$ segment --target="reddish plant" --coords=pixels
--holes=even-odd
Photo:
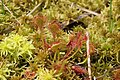
[[[59,71],[66,71],[67,70],[67,66],[66,66],[62,64],[54,64],[54,68],[56,71],[57,74]]]
[[[56,36],[60,35],[60,31],[61,33],[60,29],[61,31],[60,23],[55,20],[54,20],[52,21],[51,21],[48,27],[48,28],[53,35],[53,38],[58,37]]]
[[[60,48],[61,42],[59,41],[53,42],[49,44],[47,43],[45,39],[44,40],[44,48],[48,50],[49,51],[55,52],[59,49],[57,48]]]
[[[51,49],[51,45],[47,43],[46,39],[44,39],[44,48],[48,50],[50,47]]]
[[[68,49],[66,54],[63,59],[63,60],[69,57],[70,56],[72,51],[77,47],[79,50],[82,46],[82,45],[86,40],[86,36],[83,36],[80,31],[79,33],[78,31],[77,35],[72,34],[72,38],[71,36],[69,43],[67,45]]]
[[[39,30],[43,30],[43,29],[47,21],[46,17],[41,14],[37,14],[33,19],[32,21],[34,26],[36,29],[36,30],[41,29]]]
[[[76,65],[77,66],[72,66],[72,71],[73,69],[75,73],[79,75],[82,74],[86,74],[87,72],[87,70],[81,67]]]
[[[67,45],[68,48],[70,49],[74,49],[75,48],[77,44],[76,37],[73,33],[70,37],[70,40],[68,44]]]
[[[61,62],[63,62],[65,59],[66,61],[75,55],[86,41],[88,40],[86,35],[84,35],[80,32],[71,34],[70,39],[71,40],[67,43],[69,44],[67,44],[63,42],[62,43],[62,39],[58,39],[61,33],[62,32],[60,23],[56,20],[52,20],[49,24],[48,27],[45,27],[51,32],[54,39],[54,41],[49,43],[48,43],[45,38],[44,36],[42,40],[43,42],[42,46],[44,46],[44,50],[45,49],[49,51],[54,53],[59,52],[60,52],[61,48],[63,48],[65,45],[65,48],[68,48],[66,49],[65,50],[67,51],[65,55],[62,59]],[[41,15],[42,16],[36,16],[33,21],[34,21],[34,24],[37,30],[38,29],[43,30],[46,22],[46,17],[45,17]],[[73,69],[75,73],[80,74],[86,74],[87,72],[88,71],[83,68],[79,66],[72,66],[72,71]],[[64,71],[66,70],[66,66],[61,64],[61,63],[59,64],[57,64],[53,65],[53,66],[57,73],[58,72],[61,70],[65,70]],[[92,52],[94,51],[94,48],[93,44],[89,44],[90,46],[90,47],[89,51]],[[73,54],[70,53],[74,52],[73,53]],[[75,53],[74,51],[75,49]],[[30,74],[32,74],[31,72]]]
[[[120,80],[120,69],[116,69],[115,71],[114,69],[113,80]]]
[[[34,71],[26,70],[24,75],[26,79],[27,79],[31,80],[35,78],[36,73]]]

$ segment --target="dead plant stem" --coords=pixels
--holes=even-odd
[[[90,58],[90,52],[89,39],[89,34],[90,33],[86,32],[87,42],[86,40],[87,51],[88,63],[88,69],[89,79],[92,80],[91,71],[91,67],[90,63],[91,65]]]
[[[35,6],[31,12],[26,15],[27,16],[31,15],[41,4],[43,2],[40,3],[36,6]]]
[[[13,18],[15,18],[15,19],[21,26],[21,23],[19,21],[13,14],[5,4],[0,0],[0,1],[8,12],[10,13]]]

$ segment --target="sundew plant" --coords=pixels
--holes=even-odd
[[[98,80],[120,80],[120,40],[120,0],[0,0],[0,80],[93,80],[91,79]]]

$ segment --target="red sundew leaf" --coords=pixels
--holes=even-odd
[[[44,40],[44,46],[47,50],[48,49],[52,47],[47,43],[45,39]]]
[[[86,41],[87,41],[87,36],[85,36],[87,35],[83,36],[83,40]]]
[[[76,43],[78,48],[80,48],[82,45],[83,41],[82,37],[83,39],[81,32],[78,32],[76,38]]]
[[[50,44],[47,43],[45,39],[44,42],[44,47],[49,51],[55,52],[59,50],[57,49],[63,48],[61,47],[65,44],[63,44],[59,41],[54,42]]]
[[[54,42],[50,45],[49,50],[52,50],[52,48],[59,45],[61,43],[58,41],[56,42]]]
[[[70,37],[70,40],[68,44],[67,45],[68,49],[66,55],[65,54],[64,59],[68,58],[70,55],[72,51],[73,49],[74,51],[74,48],[78,47],[79,49],[82,45],[81,36],[81,32],[78,32],[77,35],[72,34]]]
[[[77,38],[78,40],[81,36],[81,32],[78,32],[77,34]]]
[[[80,74],[86,74],[87,72],[87,70],[79,66],[72,66],[72,70],[75,70],[73,71],[79,75]]]
[[[77,46],[79,49],[82,45],[83,41],[82,42],[82,38],[81,34],[82,36],[81,32],[78,32],[77,35]]]
[[[60,70],[65,71],[67,70],[67,67],[64,65],[60,64],[56,64],[55,63],[54,68],[56,71],[57,74]]]
[[[63,42],[57,41],[52,43],[50,48],[48,49],[53,52],[57,52],[61,50],[62,49],[64,49],[66,44]]]
[[[58,22],[54,20],[52,21],[51,21],[48,27],[48,28],[51,32],[53,35],[53,37],[56,37],[56,35],[60,34],[60,30],[61,28],[59,22]]]
[[[74,49],[76,47],[77,43],[76,39],[72,39],[74,40],[70,40],[70,41],[67,46],[69,47],[67,48],[71,48]]]
[[[82,41],[78,41],[80,42],[76,44],[79,44],[77,45],[80,50],[81,47],[83,42]]]
[[[55,41],[57,42],[54,42],[50,45],[54,46],[60,44],[60,41]]]
[[[82,36],[82,34],[83,33],[79,32],[75,35],[73,33],[70,37],[70,40],[68,44],[67,45],[68,49],[66,54],[63,59],[63,60],[67,58],[71,55],[71,53],[74,49],[75,48],[77,47],[79,50],[81,48],[83,43],[88,39],[86,39],[87,37],[86,36]]]
[[[78,43],[77,47],[80,48],[81,48],[82,44],[87,40],[87,36],[85,34],[83,37],[80,31],[78,34],[77,32],[77,45]]]
[[[76,47],[80,48],[82,45],[82,39],[81,32],[78,32],[76,36],[73,36],[70,40],[70,41],[67,46],[73,49]]]
[[[76,42],[75,37],[72,33],[70,36],[70,40],[68,44],[67,43],[67,48],[68,48],[67,52],[62,60],[64,60],[69,57],[69,56],[74,48],[76,47]]]
[[[40,14],[39,14],[33,18],[33,24],[38,31],[38,29],[42,30],[44,27],[44,26],[46,23],[47,22],[46,17]]]
[[[76,46],[77,45],[76,36],[72,34],[70,37],[70,40],[68,44],[67,45],[68,48],[70,49],[74,49]]]

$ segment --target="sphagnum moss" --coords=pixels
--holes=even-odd
[[[18,66],[17,64],[12,64],[16,67],[10,67],[9,69],[15,70],[14,78],[19,76],[19,77],[24,79],[24,70],[29,67],[29,61],[30,61],[36,64],[39,71],[39,66],[41,66],[45,67],[42,72],[47,72],[48,70],[48,74],[52,69],[54,73],[54,70],[53,65],[57,64],[56,66],[58,71],[60,69],[62,65],[57,63],[60,60],[64,57],[67,52],[67,47],[65,47],[70,40],[69,35],[79,32],[81,32],[84,34],[85,31],[88,30],[90,34],[90,40],[93,45],[95,48],[94,54],[91,54],[91,61],[92,77],[94,76],[99,79],[108,80],[114,79],[118,79],[120,78],[115,75],[118,75],[119,71],[120,70],[115,67],[119,65],[120,61],[119,57],[120,47],[120,36],[119,38],[120,32],[119,26],[120,22],[119,18],[120,10],[119,12],[120,1],[118,0],[98,0],[94,1],[88,0],[58,0],[60,1],[52,0],[47,0],[43,1],[39,0],[22,0],[20,1],[16,0],[10,1],[12,0],[1,0],[0,5],[3,8],[0,8],[0,39],[4,38],[0,43],[0,50],[1,56],[9,60],[8,64],[15,59],[17,61],[18,61],[19,67]],[[57,38],[53,40],[53,33],[47,29],[48,25],[49,25],[50,21],[55,20],[60,23],[69,25],[69,24],[71,20],[75,21],[78,16],[87,12],[79,8],[81,7],[87,9],[91,11],[99,13],[101,15],[96,16],[92,15],[87,16],[79,20],[82,24],[76,25],[78,26],[72,25],[73,31],[69,31],[69,34],[62,32],[58,36],[57,31],[55,34],[55,38],[57,34]],[[82,77],[74,72],[71,68],[73,65],[77,65],[85,68],[87,68],[86,62],[83,63],[85,64],[79,65],[77,64],[84,60],[86,57],[85,52],[86,48],[83,44],[82,49],[77,52],[75,56],[74,56],[66,62],[64,68],[67,68],[68,70],[64,72],[64,70],[58,79],[74,79],[79,80],[83,78],[87,77],[87,75],[82,75]],[[39,12],[48,19],[45,24],[43,32],[40,34],[38,33],[41,33],[32,27],[36,26],[32,23],[31,19],[27,18],[30,16],[33,16],[39,13]],[[28,35],[30,40],[31,36],[35,34],[33,38],[33,42],[28,40],[28,38],[23,37]],[[14,41],[13,37],[22,38],[21,42],[17,43],[18,39]],[[26,58],[31,57],[32,54],[32,61],[31,59],[26,61],[24,59],[22,62],[22,57]],[[9,37],[11,36],[5,37],[9,34],[10,36],[12,31],[16,32],[13,36]],[[64,48],[57,44],[60,42],[64,43]],[[34,33],[31,35],[29,31],[28,29],[27,31],[26,25],[27,25],[27,27],[31,28],[31,33]],[[66,27],[70,27],[71,25],[69,26],[61,26],[61,30],[62,29]],[[70,53],[73,54],[77,49],[76,48]],[[34,10],[33,9],[39,4],[40,4],[40,6]],[[14,55],[14,53],[18,52],[21,51],[19,54]],[[27,15],[32,11],[34,11],[28,16]],[[5,76],[6,79],[10,79],[10,76],[9,78]],[[20,24],[15,20],[17,20],[22,24]],[[17,71],[18,67],[21,71]],[[66,53],[64,54],[58,54],[60,53]],[[40,55],[42,55],[42,58],[40,58]],[[21,56],[19,59],[17,56]],[[24,65],[27,68],[23,68]],[[32,53],[32,50],[36,50],[34,51]],[[35,49],[33,46],[34,43]],[[51,76],[54,78],[54,75]],[[70,29],[72,28],[68,28],[66,29]],[[14,59],[10,59],[10,58],[14,58]],[[13,75],[13,73],[9,75]],[[19,33],[20,35],[16,34]],[[39,61],[42,60],[43,58],[43,61]],[[4,7],[6,6],[7,8]],[[42,23],[37,23],[40,24]],[[53,49],[54,46],[54,51]],[[41,51],[43,52],[38,52]],[[22,64],[24,63],[25,65]]]

